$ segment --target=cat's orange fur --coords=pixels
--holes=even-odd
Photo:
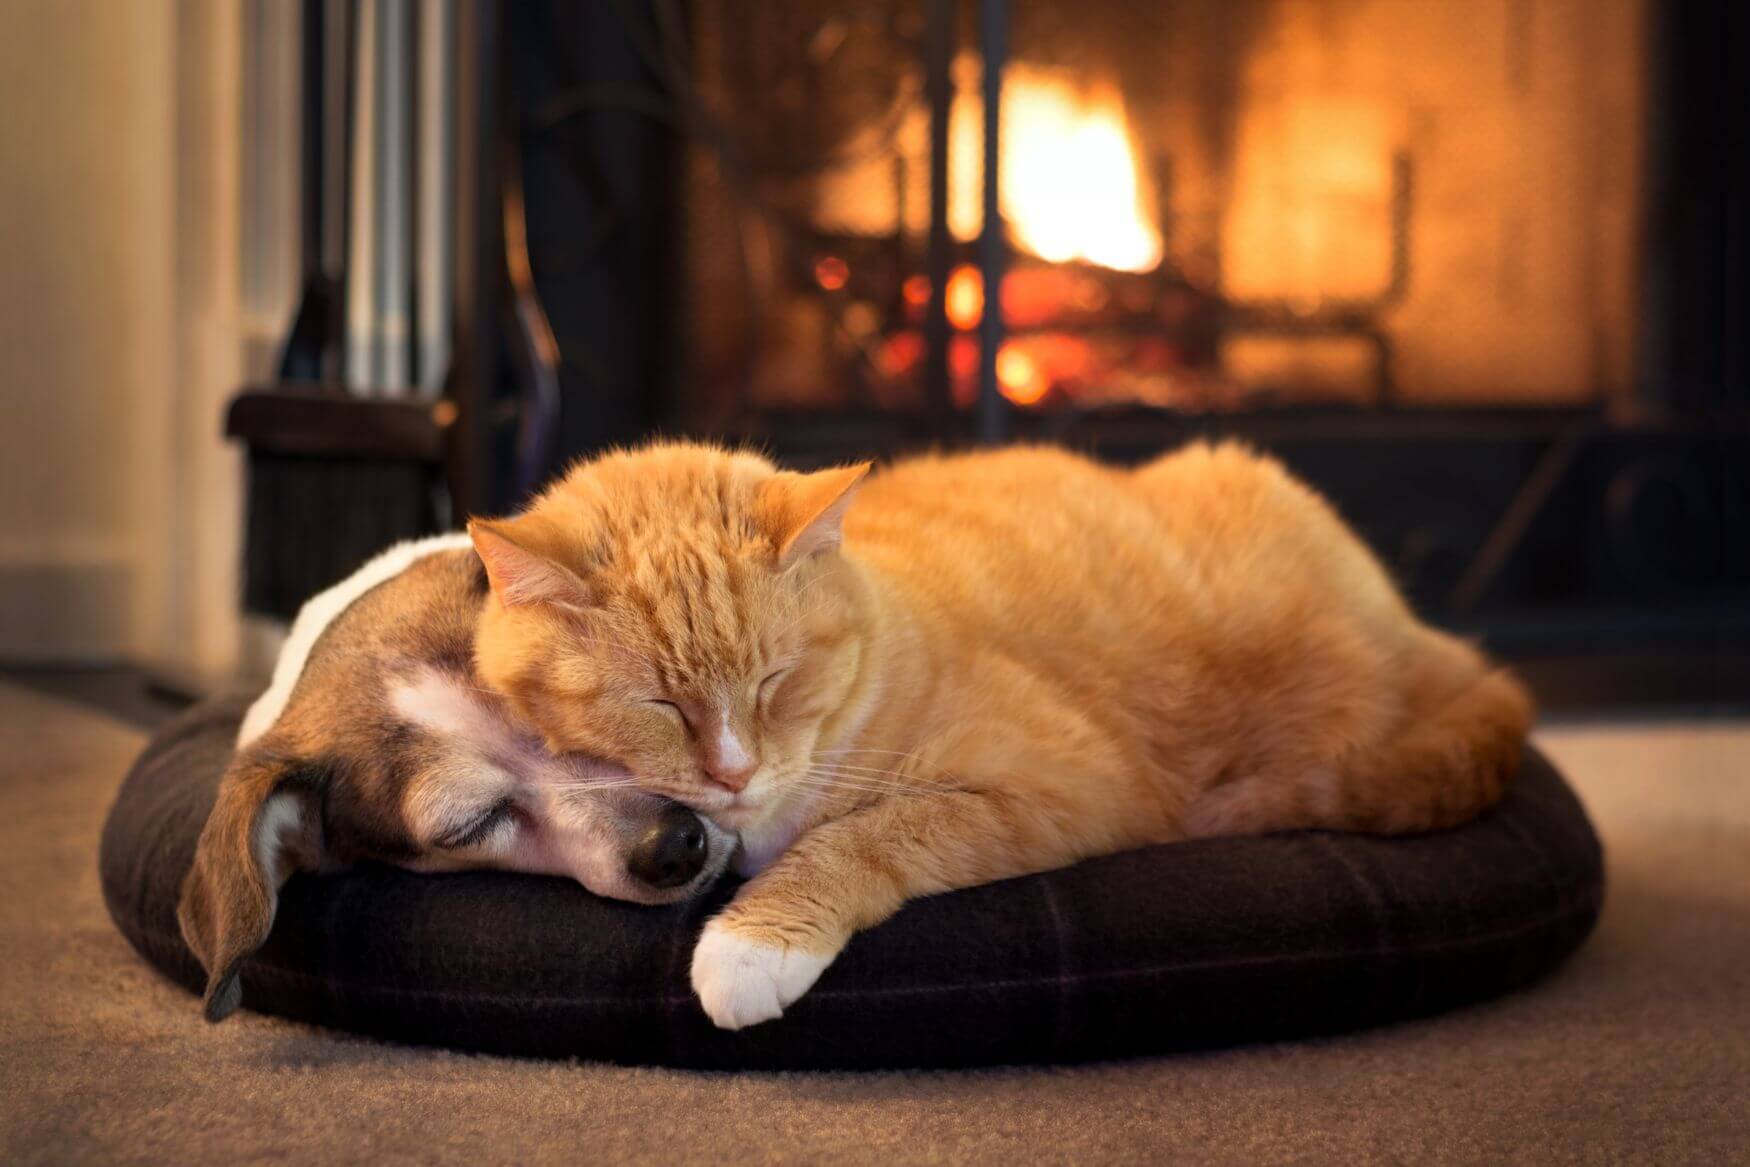
[[[1515,769],[1532,710],[1524,689],[1466,644],[1418,623],[1374,558],[1321,499],[1272,461],[1235,446],[1193,446],[1130,472],[1043,447],[908,460],[861,481],[862,468],[801,475],[778,472],[758,456],[669,443],[581,464],[516,519],[473,527],[495,591],[476,636],[480,673],[544,732],[555,751],[583,750],[624,762],[647,788],[676,797],[741,833],[754,877],[708,926],[694,957],[694,987],[718,1024],[737,1027],[779,1015],[852,937],[915,897],[1071,863],[1088,856],[1189,837],[1310,827],[1406,833],[1457,824],[1492,804]]]

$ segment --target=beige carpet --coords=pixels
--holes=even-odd
[[[1542,743],[1572,775],[1605,836],[1612,885],[1600,931],[1570,964],[1529,991],[1448,1017],[1338,1039],[1077,1068],[865,1075],[720,1075],[515,1061],[386,1046],[243,1013],[219,1028],[200,1022],[193,999],[151,974],[111,927],[100,901],[94,854],[103,808],[142,735],[86,710],[0,683],[0,1163],[160,1162],[413,1163],[1069,1162],[1750,1162],[1750,725],[1719,724],[1565,728],[1544,733]]]

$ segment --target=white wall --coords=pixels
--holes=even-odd
[[[209,682],[231,673],[238,657],[237,575],[241,481],[239,458],[220,438],[223,404],[245,374],[239,271],[245,11],[227,0],[8,0],[0,5],[0,435],[0,662],[138,660],[193,681]]]
[[[0,656],[55,659],[115,656],[134,647],[140,577],[138,412],[143,401],[161,391],[172,367],[168,318],[172,287],[174,27],[168,2],[109,4],[56,0],[13,0],[0,8],[0,197]]]

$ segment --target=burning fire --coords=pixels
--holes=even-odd
[[[1123,98],[1112,82],[1083,79],[1069,71],[1016,62],[1005,69],[998,200],[1012,245],[1044,264],[1017,263],[1001,281],[1001,308],[1009,326],[1026,330],[1003,343],[994,361],[998,388],[1014,405],[1038,408],[1059,392],[1078,392],[1104,358],[1097,358],[1086,338],[1052,326],[1064,319],[1098,315],[1111,294],[1106,277],[1089,268],[1148,274],[1160,266],[1164,251],[1146,168],[1141,163]],[[824,230],[879,238],[898,229],[920,235],[927,225],[927,198],[921,185],[899,198],[889,171],[869,140],[850,149],[867,160],[823,175],[816,195],[817,221]],[[982,230],[982,107],[978,58],[965,55],[955,63],[957,95],[950,110],[948,227],[961,240],[974,240]],[[950,380],[956,404],[969,407],[976,392],[979,326],[988,299],[977,267],[962,263],[951,272],[944,291],[946,316],[955,333],[948,350]],[[920,329],[931,294],[929,277],[914,272],[899,289],[907,326],[883,339],[878,359],[883,373],[897,380],[915,377],[925,357]],[[927,129],[921,108],[897,133],[900,155],[918,161],[927,153]],[[813,275],[820,289],[837,293],[852,283],[844,259],[817,255]],[[928,179],[925,167],[913,165],[905,181],[920,185]]]
[[[1122,271],[1151,271],[1162,258],[1162,238],[1148,210],[1152,200],[1138,164],[1123,97],[1111,83],[1084,83],[1065,72],[1017,63],[1005,71],[1001,134],[1000,205],[1016,246],[1051,263],[1078,261]],[[965,57],[958,66],[962,74],[950,121],[951,227],[961,238],[975,238],[981,227],[982,100],[977,96],[977,60]]]
[[[1154,192],[1139,161],[1124,100],[1112,82],[1085,80],[1068,71],[1014,62],[1004,72],[999,199],[1012,241],[1020,250],[1052,263],[1078,261],[1122,271],[1150,271],[1160,263],[1164,247],[1154,216]],[[917,236],[927,228],[927,113],[921,106],[910,113],[897,136],[899,153],[911,161],[905,199],[896,199],[890,161],[879,149],[878,127],[870,127],[846,146],[847,152],[867,158],[823,175],[817,191],[816,220],[826,230],[873,237],[888,235],[898,226]],[[982,229],[982,108],[979,58],[966,54],[955,63],[957,95],[950,110],[950,229],[962,240],[975,239]]]

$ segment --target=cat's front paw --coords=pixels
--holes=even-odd
[[[692,957],[691,982],[705,1012],[719,1028],[735,1030],[779,1017],[787,1007],[811,987],[836,954],[817,955],[796,948],[759,941],[737,932],[733,925],[714,920],[706,925]]]

